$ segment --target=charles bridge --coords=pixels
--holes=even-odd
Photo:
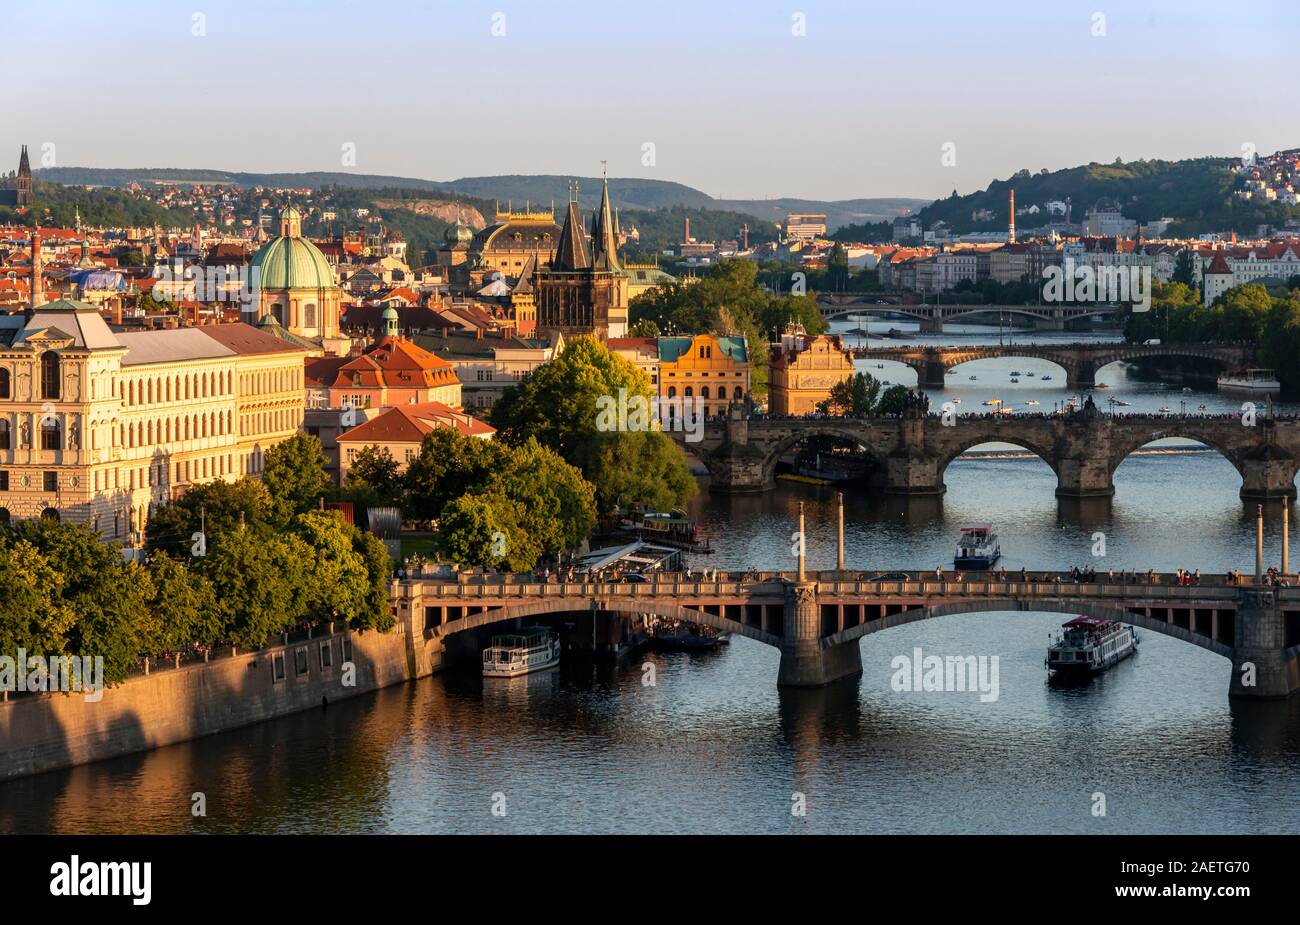
[[[859,449],[872,463],[867,485],[885,493],[903,495],[935,495],[945,492],[944,471],[955,458],[977,445],[993,442],[1012,444],[1029,450],[1046,462],[1057,476],[1056,496],[1064,498],[1106,497],[1114,494],[1113,473],[1126,457],[1147,444],[1166,438],[1182,438],[1203,444],[1222,454],[1242,477],[1242,500],[1267,500],[1296,497],[1295,479],[1300,466],[1300,420],[1259,417],[1139,415],[1103,415],[1094,408],[1063,415],[943,415],[911,410],[900,416],[864,418],[821,416],[798,418],[746,417],[738,405],[726,419],[703,423],[699,441],[687,443],[685,432],[670,432],[710,471],[710,490],[717,492],[759,492],[773,487],[777,461],[812,437],[823,437]]]
[[[449,578],[412,576],[394,584],[393,599],[399,618],[422,632],[423,645],[440,650],[455,634],[495,625],[547,619],[590,621],[590,638],[614,638],[623,626],[646,614],[698,623],[779,649],[778,685],[798,687],[818,686],[862,674],[859,639],[895,626],[947,615],[1026,611],[1091,615],[1121,621],[1207,649],[1232,660],[1229,695],[1252,698],[1282,698],[1300,688],[1300,588],[1237,585],[1206,575],[1197,586],[1180,585],[1170,574],[1079,584],[1057,574],[1000,577],[997,573],[974,574],[960,580],[907,572],[906,580],[874,580],[850,570],[808,572],[801,558],[798,572],[698,575],[653,572],[646,583],[607,583],[594,581],[540,582],[530,575],[462,575]]]
[[[1086,342],[1066,344],[1040,344],[945,346],[876,346],[854,349],[855,358],[889,360],[905,364],[917,371],[919,388],[944,389],[946,373],[959,365],[976,360],[1001,357],[1036,358],[1050,361],[1062,367],[1066,375],[1066,387],[1073,389],[1095,388],[1098,370],[1111,363],[1154,357],[1178,357],[1203,361],[1222,370],[1246,369],[1254,360],[1255,346],[1249,343],[1140,344]]]
[[[975,316],[1001,315],[1031,318],[1037,331],[1065,330],[1068,323],[1094,317],[1114,314],[1121,306],[1104,303],[1060,303],[1037,305],[961,304],[906,304],[897,295],[869,293],[824,293],[817,296],[822,316],[827,320],[842,319],[854,316],[880,314],[902,316],[919,322],[921,333],[943,333],[945,322],[968,320]]]

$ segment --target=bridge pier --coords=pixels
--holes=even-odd
[[[841,679],[860,676],[863,672],[859,640],[824,646],[821,639],[821,619],[816,594],[817,583],[813,581],[787,582],[785,589],[784,619],[777,684],[784,687],[820,687]]]
[[[1300,688],[1300,660],[1295,656],[1288,657],[1286,651],[1285,617],[1274,592],[1258,588],[1242,590],[1234,624],[1233,664],[1229,692],[1232,697],[1259,699],[1283,698]]]
[[[1107,497],[1113,496],[1115,492],[1111,470],[1107,460],[1103,458],[1078,457],[1080,458],[1064,458],[1057,461],[1055,466],[1058,483],[1055,493],[1056,497],[1076,499]]]
[[[920,333],[927,334],[942,334],[944,331],[943,319],[937,312],[921,320],[919,329]]]
[[[1243,501],[1265,501],[1285,498],[1296,499],[1297,491],[1295,484],[1297,465],[1296,460],[1271,456],[1266,456],[1262,458],[1242,459],[1241,470],[1243,481],[1239,494]]]
[[[1064,318],[1056,317],[1034,317],[1034,331],[1062,331],[1066,329],[1066,323]]]
[[[1094,389],[1096,385],[1096,364],[1084,362],[1064,366],[1067,374],[1066,381],[1067,389],[1086,390]]]
[[[918,375],[918,387],[922,389],[933,389],[940,390],[945,388],[947,370],[943,363],[938,361],[930,361],[916,367]]]

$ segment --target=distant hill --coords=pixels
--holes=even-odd
[[[242,187],[313,188],[332,186],[349,189],[401,188],[467,196],[521,208],[526,204],[546,207],[553,201],[561,206],[567,201],[570,177],[559,175],[509,175],[463,178],[450,181],[341,172],[272,173],[235,172],[211,169],[54,167],[33,171],[37,179],[52,183],[117,187],[161,181],[172,183],[192,181],[205,184],[226,183]],[[826,213],[831,230],[845,224],[884,221],[929,203],[929,199],[891,198],[826,201],[790,198],[751,200],[720,200],[694,188],[671,181],[631,178],[610,178],[611,195],[620,209],[654,210],[675,208],[698,209],[740,213],[771,224],[781,221],[788,212]],[[586,209],[595,208],[600,194],[600,177],[579,177],[581,206]]]
[[[1070,202],[1072,223],[1083,222],[1086,210],[1107,199],[1121,209],[1125,217],[1144,223],[1167,216],[1175,220],[1168,233],[1184,236],[1223,229],[1253,234],[1259,223],[1282,224],[1287,218],[1300,216],[1300,208],[1273,203],[1246,203],[1232,196],[1236,180],[1230,170],[1237,158],[1208,157],[1175,161],[1145,160],[1085,165],[1051,172],[1044,170],[1034,174],[1024,169],[1005,180],[995,180],[983,191],[940,199],[920,211],[920,220],[925,228],[942,219],[959,232],[1005,229],[1009,209],[1008,192],[1015,188],[1017,212],[1038,205],[1038,213],[1017,215],[1017,230],[1028,230],[1050,223],[1044,204],[1050,201]],[[983,209],[992,214],[988,219],[973,218]]]

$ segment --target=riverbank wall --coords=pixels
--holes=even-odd
[[[433,673],[442,668],[442,645],[425,635],[414,614],[399,613],[397,626],[389,632],[326,632],[248,653],[230,654],[229,650],[213,660],[137,675],[104,690],[99,701],[88,700],[82,693],[53,693],[11,698],[0,705],[0,781],[50,771],[165,746],[315,708]]]

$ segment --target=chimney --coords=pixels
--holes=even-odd
[[[1014,189],[1009,190],[1009,228],[1008,243],[1015,243],[1016,239],[1015,220],[1016,211],[1015,204],[1015,196]]]
[[[684,218],[684,230],[683,243],[690,243],[691,238],[690,235],[690,224],[689,215]]]
[[[30,306],[31,312],[44,303],[42,268],[41,241],[38,225],[33,232],[31,241],[32,247],[32,274],[30,290]]]
[[[119,327],[123,324],[123,311],[121,299],[120,297],[115,300],[113,311],[113,324]]]

